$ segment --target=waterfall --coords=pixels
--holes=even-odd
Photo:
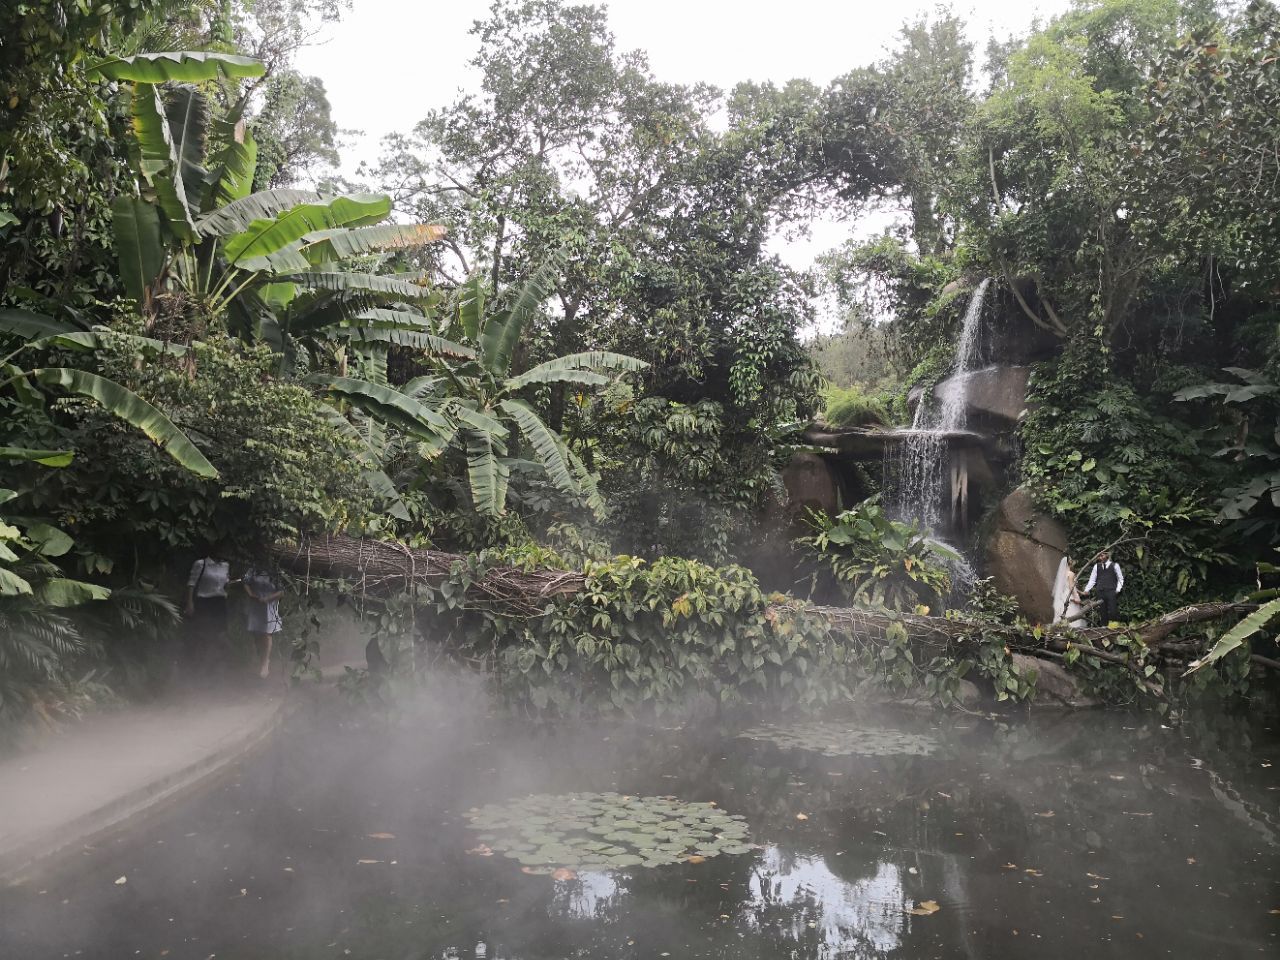
[[[885,461],[887,501],[890,515],[899,520],[919,522],[929,532],[936,533],[946,518],[954,525],[962,525],[967,511],[968,485],[967,469],[962,459],[950,464],[949,439],[964,428],[970,374],[980,366],[982,355],[982,324],[984,303],[991,281],[988,277],[980,283],[971,297],[963,319],[950,377],[943,384],[936,402],[927,391],[918,403],[910,429],[903,432],[903,440],[891,447]]]

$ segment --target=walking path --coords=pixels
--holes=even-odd
[[[13,881],[36,862],[80,846],[132,816],[209,777],[256,745],[274,730],[282,714],[285,693],[273,684],[270,690],[224,691],[195,695],[163,705],[132,708],[90,719],[33,751],[0,761],[0,881]]]

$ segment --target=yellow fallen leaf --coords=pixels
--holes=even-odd
[[[1033,815],[1043,818],[1051,818],[1055,816],[1054,811],[1048,811],[1044,812],[1038,812]]]
[[[705,856],[697,855],[691,855],[685,859],[685,862],[692,864],[700,864],[705,862]]]
[[[361,865],[372,864],[376,864],[383,863],[384,861],[373,859],[358,859],[357,863]]]
[[[565,867],[561,867],[553,871],[551,875],[553,880],[562,881],[577,879],[577,873],[571,869]]]
[[[1024,869],[1024,873],[1037,877],[1044,876],[1041,870],[1030,868]]]
[[[809,819],[808,815],[802,813],[798,813],[795,817],[796,820],[802,821],[806,821]]]
[[[114,885],[123,885],[127,883],[127,876],[121,876],[114,881]]]
[[[940,910],[940,905],[935,901],[927,900],[917,903],[915,908],[906,911],[909,915],[924,916],[932,915]]]
[[[394,839],[396,838],[394,834],[385,832],[380,832],[376,833],[372,833],[365,835],[371,839]]]
[[[481,844],[476,847],[467,850],[466,853],[473,855],[489,857],[489,856],[493,856],[494,852],[491,848],[484,844]]]

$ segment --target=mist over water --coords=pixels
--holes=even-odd
[[[0,894],[0,956],[28,958],[307,958],[549,960],[568,958],[783,958],[1177,956],[1263,956],[1275,948],[1274,898],[1280,837],[1274,801],[1280,782],[1280,744],[1269,719],[1224,717],[1176,726],[1116,713],[1031,717],[1010,725],[882,710],[827,718],[823,742],[804,747],[811,724],[771,712],[766,718],[786,734],[776,741],[740,738],[760,717],[675,728],[619,722],[535,723],[507,717],[471,674],[442,672],[395,710],[349,707],[324,690],[304,697],[274,741],[206,793],[166,808],[118,837]],[[515,859],[481,855],[466,811],[535,794],[611,793],[715,802],[720,810],[747,818],[752,851],[656,868],[580,869],[568,879],[526,875]],[[893,753],[898,731],[937,745],[931,752]],[[938,904],[936,913],[911,914],[924,901]]]

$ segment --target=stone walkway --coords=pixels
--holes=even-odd
[[[265,739],[275,728],[283,712],[285,692],[273,683],[270,688],[196,695],[163,705],[132,708],[90,719],[36,749],[0,761],[0,881],[13,882],[37,862],[78,847],[133,816],[206,779]]]

